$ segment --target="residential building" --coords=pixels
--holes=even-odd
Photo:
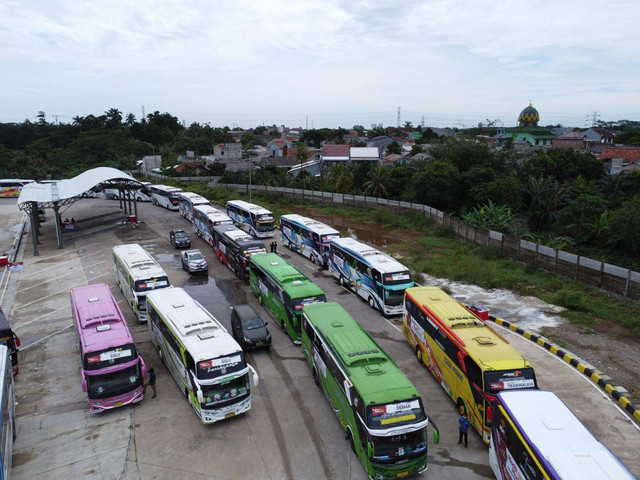
[[[610,174],[616,174],[629,171],[640,170],[640,147],[612,147],[604,150],[598,157],[598,159],[603,160],[606,166],[607,170]]]

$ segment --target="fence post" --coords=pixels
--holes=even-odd
[[[579,271],[580,255],[577,255],[576,263],[576,267],[575,280],[578,280],[579,275]]]
[[[630,283],[631,275],[632,271],[630,269],[629,272],[627,276],[624,293],[625,298],[626,297],[628,297]]]
[[[536,247],[534,261],[534,265],[537,266],[538,264],[538,255],[539,243],[536,243]]]
[[[555,257],[553,273],[555,274],[557,269],[558,257],[558,249],[555,249]]]
[[[601,263],[600,274],[599,283],[598,287],[601,287],[603,283],[604,266],[604,262],[599,262]]]

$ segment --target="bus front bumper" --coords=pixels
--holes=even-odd
[[[240,403],[213,410],[201,410],[201,420],[203,424],[209,424],[247,412],[251,407],[251,398],[250,396]]]
[[[140,402],[143,398],[142,387],[139,387],[132,392],[127,393],[123,395],[120,395],[111,399],[107,402],[100,400],[90,400],[90,413],[98,413],[133,403]]]
[[[418,460],[412,460],[393,465],[381,465],[370,463],[369,476],[371,479],[380,480],[394,479],[403,478],[422,473],[427,470],[428,466],[426,454]]]

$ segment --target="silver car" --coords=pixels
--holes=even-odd
[[[206,273],[208,270],[208,266],[207,261],[205,257],[200,250],[196,249],[186,250],[181,253],[181,258],[182,268],[191,273]]]

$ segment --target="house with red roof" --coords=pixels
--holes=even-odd
[[[610,174],[615,174],[625,171],[640,170],[640,147],[614,147],[610,148],[606,148],[597,158],[603,160]]]
[[[323,145],[322,150],[320,157],[321,162],[325,163],[341,162],[345,162],[349,161],[350,157],[350,145],[342,144],[338,145]]]

